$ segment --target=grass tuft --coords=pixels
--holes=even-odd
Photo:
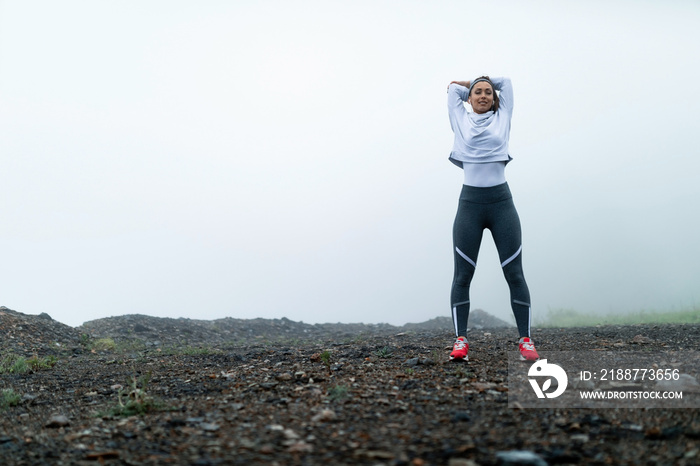
[[[380,358],[391,358],[393,351],[391,347],[385,346],[375,352],[376,356]]]
[[[52,368],[56,364],[57,360],[54,356],[50,356],[42,358],[35,356],[28,359],[11,352],[0,355],[0,374],[24,374],[33,371],[43,370]]]
[[[98,413],[98,416],[103,417],[107,416],[116,417],[127,417],[137,415],[141,416],[150,412],[167,410],[166,406],[147,393],[148,384],[151,377],[151,371],[138,377],[133,375],[127,383],[128,388],[119,390],[117,396],[117,405],[104,412]]]
[[[329,388],[328,393],[329,398],[331,401],[338,402],[345,400],[349,395],[349,388],[344,385],[336,385],[333,387]]]
[[[17,406],[20,402],[21,398],[20,394],[16,392],[12,389],[3,389],[0,396],[0,409],[4,410],[8,408],[13,406]]]

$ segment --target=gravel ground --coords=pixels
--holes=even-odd
[[[0,388],[20,394],[20,401],[4,408],[0,423],[0,463],[9,465],[80,464],[134,465],[145,464],[227,465],[231,464],[434,465],[564,464],[695,465],[700,461],[700,413],[698,409],[509,409],[507,353],[515,348],[515,329],[476,325],[470,332],[470,362],[453,364],[447,360],[452,338],[448,320],[440,319],[403,327],[329,324],[313,326],[284,319],[239,321],[231,318],[212,322],[125,316],[89,322],[75,329],[43,316],[29,316],[0,307],[1,352],[55,359],[54,367],[0,375]],[[539,351],[619,351],[631,347],[700,350],[700,325],[643,325],[563,329],[538,329],[533,333]],[[128,416],[127,408],[142,412]]]

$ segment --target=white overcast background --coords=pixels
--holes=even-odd
[[[45,313],[73,327],[96,318],[133,313],[187,318],[288,318],[311,323],[352,322],[404,324],[448,315],[453,263],[451,233],[463,173],[447,160],[453,142],[446,107],[446,84],[483,75],[511,77],[516,95],[510,146],[514,160],[505,171],[523,224],[523,260],[536,320],[556,308],[606,314],[643,310],[671,310],[696,306],[700,295],[700,182],[700,61],[700,2],[694,1],[232,1],[0,1],[0,304],[27,314]],[[472,288],[472,306],[512,322],[508,291],[490,234],[486,231]]]

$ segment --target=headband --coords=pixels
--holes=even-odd
[[[490,84],[492,88],[492,90],[495,90],[495,88],[493,84],[490,80],[491,79],[483,78],[479,78],[471,83],[468,96],[469,97],[473,88],[476,83],[481,82],[486,82]]]

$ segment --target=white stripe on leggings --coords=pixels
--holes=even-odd
[[[457,308],[455,305],[452,309],[453,323],[456,336],[456,337],[460,336],[458,334],[457,313]]]
[[[522,245],[521,245],[514,255],[513,255],[502,263],[501,265],[502,269],[504,267],[512,261],[520,254],[522,249]]]
[[[457,247],[455,247],[456,252],[463,258],[468,262],[475,268],[476,266],[475,262],[471,259],[465,254]]]

